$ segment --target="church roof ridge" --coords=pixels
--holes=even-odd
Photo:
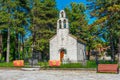
[[[86,44],[86,41],[79,38],[71,34],[69,34],[69,35],[78,41],[84,44]]]
[[[80,42],[84,44],[86,44],[86,41],[76,37],[77,36],[75,36],[71,34],[67,34],[70,36]],[[53,39],[55,37],[56,37],[57,34],[55,35],[49,39],[49,41]]]
[[[56,34],[50,38],[49,41],[53,39],[55,37],[56,37],[57,34]]]

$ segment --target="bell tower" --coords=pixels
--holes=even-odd
[[[59,46],[60,44],[59,49],[64,48],[64,47],[67,43],[68,38],[69,34],[69,30],[68,19],[66,18],[66,14],[64,10],[61,10],[59,14],[59,19],[57,21],[57,32],[58,42]]]
[[[61,10],[59,14],[59,19],[57,21],[57,33],[60,31],[64,31],[65,29],[68,33],[69,32],[68,19],[66,18],[66,14],[64,10]]]

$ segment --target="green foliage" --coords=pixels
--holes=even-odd
[[[56,8],[56,4],[55,0],[45,0],[39,1],[41,0],[36,0],[32,2],[35,3],[31,5],[33,5],[31,12],[31,19],[30,17],[31,21],[31,25],[30,29],[33,35],[31,40],[32,42],[31,46],[33,44],[35,45],[34,48],[35,49],[45,54],[48,54],[49,52],[49,40],[55,33],[56,28],[57,16],[58,12]]]
[[[95,0],[97,1],[93,0],[90,0],[91,3],[93,3],[88,6],[88,7],[92,8],[90,10],[91,16],[95,17],[99,20],[97,20],[90,26],[93,27],[97,25],[99,25],[100,29],[99,31],[103,33],[102,34],[106,40],[107,41],[108,41],[107,45],[110,46],[113,59],[114,59],[114,55],[116,54],[117,50],[117,45],[120,32],[119,26],[120,24],[119,20],[120,18],[120,13],[119,15],[120,11],[120,1],[118,0]],[[105,30],[104,31],[104,32],[101,31]],[[101,34],[100,32],[99,34]]]
[[[27,12],[29,9],[28,4],[27,6],[27,1],[23,1],[19,0],[18,1],[8,0],[0,0],[0,19],[1,17],[0,22],[0,29],[2,33],[3,39],[3,49],[2,58],[4,57],[5,60],[6,58],[5,54],[7,54],[10,58],[10,60],[12,60],[20,58],[19,56],[18,58],[19,53],[17,53],[22,51],[20,49],[21,45],[23,45],[23,38],[25,35],[25,27],[27,24],[27,19],[25,18],[28,18],[28,14],[24,11],[22,11],[22,9],[26,9]],[[7,52],[9,49],[8,50],[7,46],[10,45],[10,57]],[[9,36],[6,34],[9,34],[10,40],[6,38]],[[10,31],[10,32],[7,30],[9,27]],[[6,42],[11,42],[9,43]],[[6,45],[7,44],[9,45]],[[22,47],[23,49],[23,46]]]
[[[70,7],[65,8],[66,13],[69,20],[70,26],[70,33],[74,35],[79,39],[81,39],[85,40],[86,30],[88,24],[88,20],[86,18],[85,9],[86,11],[85,5],[81,3],[78,3],[72,2]]]
[[[7,34],[9,34],[8,30],[7,30],[9,27],[10,31],[10,37],[11,35],[10,42],[10,60],[24,58],[25,54],[24,55],[25,51],[29,53],[29,57],[30,56],[32,52],[31,47],[32,44],[35,44],[34,49],[35,49],[46,55],[48,55],[49,51],[49,39],[55,34],[56,28],[56,24],[58,15],[58,11],[56,8],[56,4],[55,0],[7,0],[0,0],[0,31],[2,32],[3,40],[2,60],[6,58],[5,56],[7,49]],[[112,50],[116,52],[117,52],[117,47],[118,39],[120,35],[120,20],[119,22],[120,16],[120,1],[118,0],[89,0],[94,3],[91,5],[92,7],[90,11],[91,16],[95,17],[99,20],[96,20],[93,24],[89,25],[88,26],[88,21],[86,17],[85,10],[86,12],[86,8],[85,4],[72,2],[70,6],[65,8],[70,25],[70,33],[77,37],[79,40],[83,40],[86,41],[87,49],[89,51],[92,49],[97,49],[95,48],[99,45],[103,46],[105,45],[109,46],[110,45]],[[31,31],[32,35],[30,38],[24,41],[25,36],[27,32],[28,27],[27,27],[29,22],[31,23],[30,26],[29,30]],[[98,35],[100,34],[102,33],[103,37],[109,42],[104,43],[100,38]]]
[[[91,50],[96,49],[98,48],[96,47],[98,44],[102,44],[103,42],[101,41],[99,36],[98,36],[100,32],[99,29],[101,27],[97,26],[91,27],[92,26],[88,25],[88,19],[85,17],[87,17],[85,13],[86,9],[86,6],[84,4],[80,3],[76,3],[72,2],[70,7],[65,8],[66,12],[67,13],[70,25],[70,32],[78,38],[78,40],[81,39],[86,43],[86,48],[87,46],[86,50],[88,51],[88,59],[89,61],[90,52]]]

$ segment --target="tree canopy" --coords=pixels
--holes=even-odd
[[[9,60],[21,59],[25,59],[26,55],[28,55],[28,57],[32,57],[33,52],[36,51],[40,52],[42,55],[42,59],[47,59],[48,61],[49,55],[49,39],[56,33],[56,29],[58,16],[58,11],[59,11],[56,6],[56,1],[54,0],[0,0],[0,51],[0,60],[9,62]],[[116,53],[117,54],[118,45],[118,41],[120,40],[120,12],[120,0],[86,0],[88,1],[88,5],[87,6],[82,3],[78,3],[72,2],[71,5],[65,8],[66,13],[69,20],[70,25],[70,33],[80,40],[85,42],[87,47],[88,55],[88,60],[90,55],[90,51],[97,48],[98,46],[101,47],[107,46],[108,48],[110,45],[110,51],[112,55],[113,60]],[[95,17],[96,19],[94,23],[89,25],[88,24],[89,20],[87,18],[86,11],[90,12],[91,17]],[[26,35],[27,33],[31,34],[31,36]],[[102,38],[103,39],[105,40],[103,42]]]

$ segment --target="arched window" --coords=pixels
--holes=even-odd
[[[64,28],[66,28],[66,20],[64,20],[63,24],[64,22]]]
[[[59,20],[59,27],[61,30],[62,27],[61,20]]]
[[[62,10],[61,15],[61,17],[64,17],[63,12]]]

